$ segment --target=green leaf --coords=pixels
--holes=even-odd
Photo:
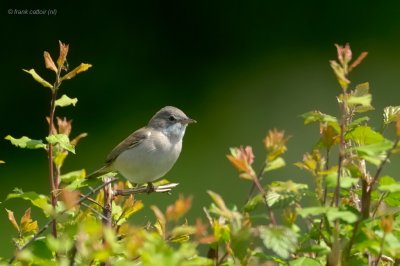
[[[358,126],[362,123],[366,122],[370,120],[370,118],[366,116],[359,118],[352,121],[348,126],[349,130],[350,129],[354,128]]]
[[[329,221],[332,222],[338,219],[339,219],[348,223],[353,223],[357,221],[358,220],[358,216],[354,213],[350,211],[346,210],[340,210],[336,208],[329,208],[329,209],[326,215]]]
[[[384,124],[386,125],[396,121],[397,118],[400,114],[400,106],[389,106],[384,108],[383,119],[384,117]]]
[[[35,80],[45,87],[47,87],[51,89],[53,89],[53,86],[48,82],[38,75],[34,69],[27,70],[23,69],[24,72],[25,70],[25,72],[30,74]]]
[[[86,172],[84,169],[81,169],[81,170],[69,172],[69,173],[60,176],[61,183],[62,182],[68,184],[65,188],[70,190],[74,190],[87,186],[86,179],[85,180]]]
[[[34,206],[38,207],[43,210],[46,215],[48,215],[51,213],[52,207],[49,200],[48,196],[42,195],[35,192],[23,192],[22,190],[18,189],[14,189],[14,193],[9,193],[6,199],[7,200],[18,198],[30,201]]]
[[[257,194],[257,195],[253,197],[248,201],[244,207],[244,209],[246,212],[250,212],[254,210],[258,205],[263,204],[263,198],[262,194]]]
[[[354,213],[348,210],[339,210],[338,208],[332,207],[308,207],[310,208],[305,208],[297,209],[298,214],[304,218],[310,216],[314,216],[324,214],[326,214],[328,220],[332,222],[336,220],[336,219],[340,219],[346,222],[350,223],[354,223],[358,218],[358,216]]]
[[[369,94],[369,84],[368,82],[357,85],[355,89],[348,98],[347,101],[348,105],[354,107],[356,112],[363,112],[375,109],[371,106],[372,96],[373,95]]]
[[[380,185],[378,188],[380,191],[393,193],[394,192],[400,192],[400,183],[392,183],[394,184]]]
[[[360,179],[347,176],[342,176],[340,179],[340,187],[343,188],[350,188],[358,183],[359,180]],[[337,183],[337,173],[331,173],[326,176],[326,183],[327,187],[332,188],[336,187]]]
[[[266,248],[273,250],[276,254],[285,259],[289,258],[290,254],[296,250],[297,246],[297,234],[290,229],[286,227],[282,226],[275,226],[273,227],[260,227],[260,236]]]
[[[378,182],[380,186],[381,185],[386,185],[395,184],[396,182],[396,181],[393,177],[385,175],[385,176],[380,177]]]
[[[43,140],[35,140],[31,139],[28,137],[24,136],[18,139],[14,138],[10,135],[9,135],[4,138],[7,140],[8,140],[14,145],[21,148],[36,149],[42,148],[46,148],[46,145],[41,141]]]
[[[337,118],[323,113],[319,111],[311,111],[301,115],[301,116],[304,120],[304,124],[308,124],[314,122],[332,122],[332,123],[337,125],[337,127],[339,127]]]
[[[305,208],[299,208],[297,209],[297,213],[302,217],[304,218],[310,216],[314,216],[324,214],[326,214],[329,209],[329,207],[309,207]]]
[[[84,169],[80,169],[82,170],[72,171],[70,172],[62,175],[61,174],[60,179],[62,182],[69,183],[77,179],[84,179],[86,175],[86,171]]]
[[[55,101],[55,105],[58,106],[63,107],[71,105],[75,106],[78,100],[77,98],[70,98],[66,95],[64,93],[59,99]]]
[[[306,257],[302,257],[291,261],[289,261],[289,266],[322,266],[320,262],[314,259],[313,259]]]
[[[362,158],[375,165],[378,166],[381,162],[386,156],[386,152],[391,149],[393,145],[392,141],[386,140],[386,139],[380,142],[367,145],[364,145],[357,147],[352,148],[357,151],[358,155]]]
[[[64,149],[73,153],[75,153],[75,149],[74,145],[71,144],[69,139],[67,135],[63,134],[57,134],[55,135],[50,135],[45,139],[49,142],[48,143],[55,145],[53,144],[58,144]]]
[[[286,164],[283,158],[281,157],[279,157],[271,161],[268,161],[266,166],[264,170],[264,172],[266,172],[278,169],[284,167]]]
[[[349,96],[348,100],[348,104],[351,105],[360,105],[364,107],[372,107],[371,104],[372,99],[372,95],[368,94],[367,95],[359,96]]]
[[[362,145],[367,145],[384,141],[384,137],[379,133],[373,130],[368,126],[358,126],[353,130],[347,133],[345,137],[346,140],[352,140],[356,142],[357,144]]]

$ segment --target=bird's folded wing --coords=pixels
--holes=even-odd
[[[106,159],[105,163],[109,165],[110,164],[124,151],[133,148],[149,137],[149,132],[145,128],[141,128],[136,131],[129,136],[116,146],[109,154]]]

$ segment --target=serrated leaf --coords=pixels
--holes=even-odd
[[[49,200],[48,196],[42,195],[35,192],[24,192],[18,189],[14,189],[14,193],[12,193],[8,194],[6,200],[15,199],[13,198],[18,198],[30,201],[33,205],[38,207],[43,210],[46,215],[49,215],[52,209],[52,207],[50,203],[49,204]]]
[[[81,63],[80,65],[71,71],[69,72],[60,79],[63,80],[67,80],[72,78],[78,74],[82,72],[87,71],[93,65],[85,63]]]
[[[384,137],[379,133],[375,131],[371,128],[368,126],[358,126],[353,130],[347,133],[345,137],[346,140],[352,140],[358,144],[359,145],[367,145],[384,141]]]
[[[75,106],[78,100],[77,98],[70,98],[66,95],[64,93],[59,99],[55,101],[55,105],[58,106],[63,107],[71,105]]]
[[[297,244],[297,234],[290,229],[286,227],[282,226],[276,226],[272,227],[260,227],[260,236],[266,248],[273,250],[276,254],[285,259],[289,258],[290,254],[296,250]]]
[[[386,125],[396,121],[397,117],[400,115],[400,106],[389,106],[384,108],[383,119],[384,117],[384,124],[386,124]]]
[[[272,161],[268,161],[266,166],[264,170],[264,172],[266,172],[278,169],[284,167],[286,164],[283,158],[282,157],[278,157]]]
[[[46,139],[48,142],[49,143],[53,145],[55,144],[59,144],[62,148],[73,153],[75,153],[75,147],[71,144],[67,135],[63,134],[56,134],[54,135],[49,135]]]
[[[23,69],[24,72],[28,73],[38,82],[42,85],[42,86],[47,87],[51,89],[53,89],[53,86],[48,82],[38,75],[34,69],[27,70]]]
[[[36,149],[42,148],[46,148],[46,145],[41,141],[43,140],[35,140],[31,139],[28,137],[24,136],[18,139],[14,138],[10,135],[9,135],[4,138],[7,140],[8,140],[14,145],[21,148]]]

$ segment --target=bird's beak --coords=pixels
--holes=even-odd
[[[185,118],[184,120],[183,118],[180,122],[183,124],[188,124],[197,123],[197,121],[193,119],[189,118]]]

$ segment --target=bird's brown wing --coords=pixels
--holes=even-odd
[[[148,138],[150,133],[143,128],[141,128],[134,132],[115,147],[109,154],[106,159],[105,163],[108,165],[112,164],[115,159],[124,151],[128,149],[132,148],[136,146],[144,140]]]

